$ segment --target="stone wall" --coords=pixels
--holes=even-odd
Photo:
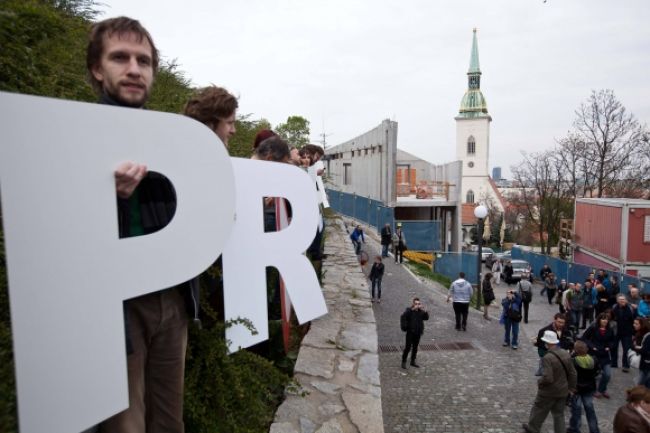
[[[370,300],[368,282],[361,270],[344,225],[340,218],[333,218],[326,221],[325,234],[326,238],[322,274],[323,291],[329,311],[327,315],[311,322],[310,330],[303,340],[294,371],[294,380],[300,384],[300,389],[289,388],[286,392],[286,399],[278,409],[270,433],[383,433],[383,426],[376,323]]]

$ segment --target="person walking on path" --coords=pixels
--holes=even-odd
[[[580,433],[582,413],[582,406],[584,408],[590,433],[600,433],[598,422],[593,403],[593,398],[596,387],[596,380],[599,370],[598,361],[588,354],[588,346],[582,341],[576,341],[574,349],[573,364],[577,374],[577,383],[576,392],[571,401],[571,416],[567,433]]]
[[[400,323],[402,331],[406,332],[406,337],[405,348],[402,355],[402,359],[401,368],[406,369],[406,362],[410,351],[411,352],[410,365],[414,367],[419,368],[416,362],[417,351],[420,339],[424,331],[424,321],[429,320],[429,315],[425,308],[423,307],[419,298],[414,297],[411,306],[405,310],[400,319]]]
[[[503,346],[506,347],[511,346],[513,350],[518,349],[519,324],[522,319],[521,310],[522,304],[520,296],[513,290],[508,290],[507,297],[503,299],[501,304],[503,308],[500,320],[500,324],[503,324],[505,329],[504,340]],[[512,340],[511,337],[511,330],[512,332]]]
[[[542,268],[539,273],[541,282],[544,284],[549,274],[553,273],[552,272],[548,264],[544,264]],[[544,286],[540,293],[540,296],[543,296],[547,290],[547,288],[545,284]]]
[[[504,279],[508,286],[509,286],[513,283],[513,279],[514,269],[512,265],[511,261],[508,261],[503,268]]]
[[[609,317],[605,312],[597,317],[595,326],[589,327],[584,333],[581,339],[587,343],[591,352],[598,361],[602,370],[601,376],[598,385],[597,391],[594,395],[595,399],[603,397],[610,399],[610,396],[607,391],[607,386],[611,377],[611,365],[612,361],[611,354],[616,340],[614,332],[609,325]]]
[[[650,390],[640,384],[626,391],[627,397],[627,404],[619,408],[615,415],[613,429],[613,433],[650,433]]]
[[[565,298],[565,292],[570,288],[565,279],[562,279],[558,285],[557,289],[556,298],[556,303],[559,307],[559,312],[564,314],[566,311],[564,304]]]
[[[452,283],[449,290],[446,302],[449,303],[451,298],[453,301],[453,307],[455,315],[456,324],[455,329],[466,331],[468,313],[469,309],[469,304],[473,293],[473,289],[470,283],[465,280],[465,272],[459,272],[459,278]]]
[[[382,228],[381,233],[382,256],[383,257],[388,257],[388,250],[390,245],[392,241],[392,235],[393,235],[391,227],[389,223],[386,223],[384,227]]]
[[[350,235],[350,238],[355,248],[355,252],[358,256],[359,255],[361,251],[361,242],[365,243],[365,240],[363,231],[360,225],[357,225],[356,227]]]
[[[594,306],[596,299],[597,294],[591,279],[587,279],[584,283],[582,292],[583,300],[582,320],[582,324],[581,329],[586,329],[587,323],[591,324],[594,320]]]
[[[370,272],[369,277],[371,284],[371,301],[381,303],[381,288],[382,280],[384,272],[384,265],[382,262],[382,257],[378,255],[375,258],[375,260]],[[375,293],[375,287],[378,290]]]
[[[553,322],[539,330],[535,344],[538,350],[540,361],[536,376],[542,376],[542,358],[546,355],[547,351],[546,345],[543,343],[542,339],[546,332],[547,331],[553,331],[556,335],[560,343],[559,342],[560,347],[568,352],[572,350],[575,339],[570,327],[566,323],[565,315],[560,313],[556,313],[553,318]]]
[[[570,324],[574,329],[577,334],[580,325],[580,321],[582,313],[584,301],[581,291],[582,287],[580,283],[575,283],[566,296],[566,300],[565,307],[570,315]]]
[[[496,285],[500,285],[501,275],[501,274],[503,270],[503,265],[500,259],[497,258],[494,262],[492,266],[492,272],[494,276],[495,282]]]
[[[403,232],[401,223],[397,223],[397,228],[393,236],[393,246],[395,257],[395,263],[398,263],[398,256],[399,258],[399,264],[403,263],[403,252],[407,250],[406,238]]]
[[[482,294],[484,310],[484,319],[491,320],[489,316],[488,310],[490,305],[495,298],[494,291],[492,285],[492,281],[493,275],[488,272],[485,276],[482,282]]]
[[[568,395],[575,391],[577,383],[577,374],[568,352],[559,349],[559,339],[554,331],[549,330],[545,332],[541,340],[546,346],[548,350],[542,361],[543,376],[538,381],[538,391],[530,414],[528,423],[523,425],[524,431],[528,433],[540,433],[541,426],[550,412],[553,417],[554,433],[566,433],[564,411]]]
[[[523,317],[524,323],[528,323],[529,309],[529,305],[532,301],[532,285],[528,279],[525,273],[517,284],[517,292],[519,296],[522,300],[523,306]]]
[[[612,368],[618,368],[618,350],[619,344],[622,345],[623,352],[622,361],[622,372],[629,372],[629,362],[627,356],[628,349],[631,348],[634,331],[633,328],[633,323],[637,310],[632,308],[628,303],[625,295],[620,294],[617,298],[617,304],[611,309],[612,319],[617,323],[616,332],[615,344],[612,350]]]
[[[553,299],[556,293],[558,287],[556,279],[554,274],[551,272],[547,274],[547,275],[544,281],[544,289],[546,292],[548,302],[549,306],[553,304]]]

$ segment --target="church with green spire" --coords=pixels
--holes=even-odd
[[[455,118],[456,122],[456,158],[462,162],[462,170],[460,191],[461,195],[460,199],[464,207],[471,208],[476,204],[488,204],[503,212],[505,205],[503,198],[489,175],[489,167],[490,124],[493,119],[488,112],[487,102],[481,90],[481,72],[476,28],[474,29],[472,43],[469,68],[467,75],[467,89],[462,98],[458,114]],[[462,225],[467,226],[475,224],[471,211],[464,211],[463,215],[469,215],[473,218],[463,218]]]

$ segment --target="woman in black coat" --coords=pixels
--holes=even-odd
[[[604,397],[609,398],[607,391],[607,386],[611,376],[611,355],[616,343],[616,338],[615,333],[609,325],[609,314],[603,313],[597,316],[596,323],[585,331],[581,339],[586,342],[590,349],[590,353],[597,359],[602,371],[601,377],[598,384],[598,389],[594,396],[596,398]]]
[[[482,293],[484,309],[484,319],[490,320],[488,313],[488,308],[490,304],[494,301],[495,297],[492,285],[493,274],[488,272],[485,276],[482,282]]]

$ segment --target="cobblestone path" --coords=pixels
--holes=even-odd
[[[401,352],[379,351],[384,424],[386,432],[520,432],[522,423],[526,422],[536,393],[536,379],[534,375],[539,359],[535,348],[530,341],[540,328],[550,323],[557,308],[538,295],[541,287],[536,287],[528,324],[522,324],[519,350],[502,347],[503,327],[497,323],[500,308],[492,307],[492,320],[487,322],[477,310],[470,310],[467,332],[455,331],[452,305],[445,303],[447,289],[436,283],[419,279],[407,270],[405,265],[397,265],[392,257],[383,260],[386,268],[382,286],[382,302],[374,304],[380,346],[403,346],[404,335],[399,328],[399,317],[414,296],[420,297],[430,314],[420,346],[429,345],[431,350],[420,350],[417,359],[421,368],[400,369]],[[614,368],[609,388],[612,399],[594,400],[601,432],[611,432],[613,417],[618,407],[624,403],[624,390],[633,385],[636,371],[625,373]],[[377,236],[366,236],[365,250],[372,259],[380,250]],[[495,291],[499,302],[505,296],[506,286],[503,282]],[[552,420],[549,415],[542,431],[552,433]],[[466,350],[447,343],[470,343],[473,349]],[[582,431],[587,432],[586,420],[583,416]],[[569,410],[566,415],[568,427]]]

